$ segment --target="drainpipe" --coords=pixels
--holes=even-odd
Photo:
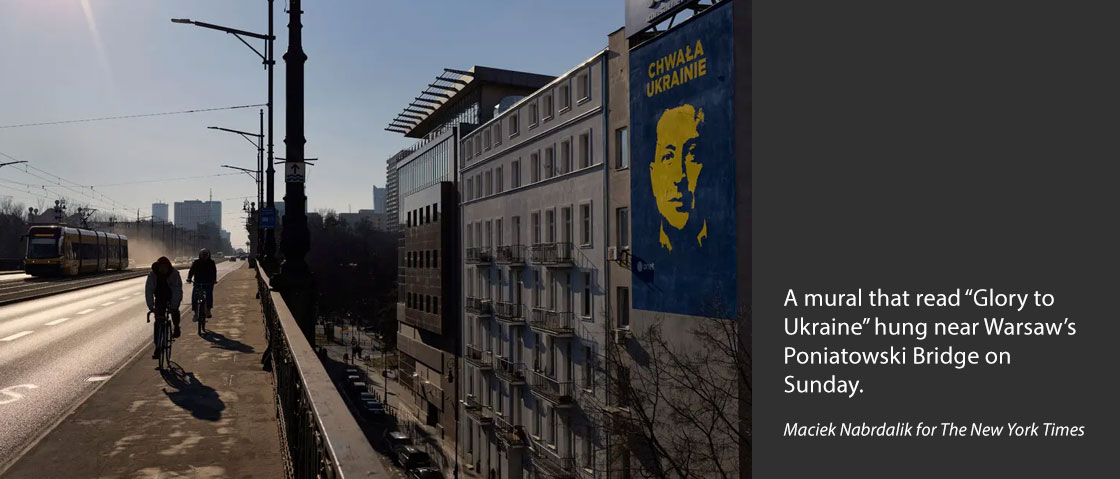
[[[603,206],[604,212],[603,216],[604,222],[603,234],[604,282],[605,326],[605,339],[604,344],[606,348],[613,348],[611,333],[613,319],[611,314],[610,289],[611,266],[607,256],[610,236],[610,208],[611,204],[610,187],[610,142],[611,134],[610,129],[609,60],[610,50],[609,45],[601,62],[602,68],[602,89],[603,145],[604,197]],[[604,404],[610,405],[609,375],[611,366],[609,359],[606,363],[608,380],[604,382],[609,386],[604,388]],[[604,455],[609,463],[610,440],[610,434],[606,434],[604,439],[607,453]],[[611,476],[609,464],[605,468],[607,479]]]

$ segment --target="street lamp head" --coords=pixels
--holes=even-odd
[[[193,23],[190,19],[184,18],[172,18],[170,21],[174,23],[187,24]]]
[[[206,128],[210,129],[215,130],[221,129],[219,127],[213,126],[209,126]]]

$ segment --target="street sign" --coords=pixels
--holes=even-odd
[[[261,216],[260,220],[261,224],[261,228],[266,229],[275,229],[276,225],[276,212],[275,208],[270,207],[266,207],[261,210]]]
[[[301,183],[305,182],[305,163],[299,162],[289,162],[285,164],[285,181],[291,183]]]

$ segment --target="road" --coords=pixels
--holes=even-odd
[[[142,348],[147,350],[152,344],[152,326],[144,321],[147,309],[143,296],[145,278],[141,277],[12,304],[0,307],[0,463],[12,457],[49,429]],[[231,270],[244,266],[245,262],[222,262],[217,264],[219,279]],[[183,314],[184,335],[190,331],[190,316]],[[190,285],[184,284],[184,304],[189,301]]]

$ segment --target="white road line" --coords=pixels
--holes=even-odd
[[[102,375],[100,376],[92,376],[87,379],[88,382],[97,382],[104,381],[110,378],[111,376],[106,375]]]
[[[90,308],[92,309],[88,309],[81,311],[80,311],[76,314],[82,315],[95,311],[95,308]]]
[[[13,335],[0,339],[0,341],[6,341],[4,342],[12,341],[16,339],[20,338],[33,333],[33,331],[22,331],[24,332],[17,333]]]
[[[129,299],[129,296],[125,296],[118,298],[118,301],[121,301]]]
[[[45,323],[45,325],[50,326],[60,324],[67,321],[71,319],[72,318],[67,317],[66,318],[62,318],[51,321],[52,322]]]
[[[99,305],[103,307],[110,306],[116,304],[116,302],[114,301],[110,301]]]

